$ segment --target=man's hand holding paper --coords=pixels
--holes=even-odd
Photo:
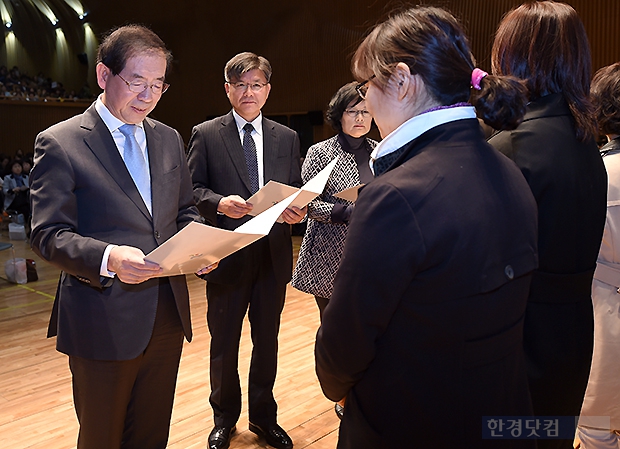
[[[279,223],[285,222],[291,224],[297,223],[305,217],[308,203],[322,193],[338,158],[335,158],[322,170],[319,173],[300,188],[293,187],[283,184],[271,180],[262,188],[246,201],[254,206],[249,214],[254,216],[258,215],[267,209],[293,194],[297,192],[298,194],[296,198],[282,216],[277,219]]]
[[[241,218],[252,211],[253,207],[251,203],[247,202],[241,197],[237,195],[230,195],[232,196],[223,197],[218,204],[217,211],[231,218],[236,219]]]
[[[146,256],[146,260],[159,264],[164,269],[158,276],[185,274],[192,273],[203,274],[214,269],[219,260],[268,234],[275,221],[283,214],[285,209],[292,203],[299,193],[295,193],[232,231],[226,230],[205,225],[195,222],[191,223]],[[295,212],[294,217],[298,217],[303,210],[299,208],[299,212]]]
[[[219,261],[217,261],[208,266],[201,269],[196,272],[195,274],[200,277],[209,273],[215,269],[216,269],[219,264]]]
[[[151,278],[159,276],[162,271],[161,267],[156,263],[145,260],[145,254],[138,248],[130,246],[114,246],[110,251],[107,266],[107,270],[113,273],[123,282],[129,284],[139,284]]]

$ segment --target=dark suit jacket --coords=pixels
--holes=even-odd
[[[531,272],[536,266],[536,213],[534,199],[516,165],[486,144],[477,120],[467,119],[436,126],[408,144],[403,155],[388,170],[362,189],[353,212],[340,269],[336,276],[334,294],[325,310],[316,343],[317,373],[325,395],[332,400],[347,399],[338,448],[409,448],[413,440],[419,446],[439,449],[496,447],[497,441],[481,441],[482,415],[531,415],[522,346],[522,326]]]
[[[157,121],[146,119],[144,123],[149,154],[153,204],[151,217],[118,151],[111,134],[92,105],[82,114],[55,125],[39,134],[35,144],[35,163],[31,175],[31,194],[33,211],[31,240],[34,252],[62,270],[48,336],[58,335],[57,350],[71,355],[100,360],[126,360],[134,358],[144,350],[150,339],[156,312],[160,280],[152,279],[137,285],[128,285],[118,279],[101,278],[99,273],[104,251],[108,244],[137,246],[146,254],[168,239],[189,222],[199,218],[193,203],[190,179],[181,137],[175,130]],[[188,293],[185,276],[169,277],[186,338],[192,339]]]
[[[525,328],[525,341],[534,411],[538,415],[578,416],[588,379],[593,342],[593,313],[591,299],[591,284],[605,224],[606,210],[607,178],[603,162],[593,139],[583,142],[576,140],[574,122],[569,107],[562,94],[551,94],[529,103],[523,123],[515,130],[499,132],[489,139],[489,143],[515,161],[525,177],[536,199],[538,208],[538,224],[539,268],[534,272],[529,299]]]
[[[230,195],[238,195],[247,200],[251,195],[246,162],[237,127],[232,112],[226,115],[200,124],[194,127],[189,145],[189,163],[193,184],[195,201],[199,211],[209,224],[225,229],[233,230],[253,217],[248,216],[236,220],[217,213],[217,206],[221,198]],[[264,182],[271,180],[297,187],[302,186],[299,140],[296,132],[284,126],[263,117]],[[290,225],[276,223],[267,237],[269,241],[271,257],[277,279],[285,284],[290,280],[292,271],[292,245],[290,235]],[[205,277],[206,281],[228,284],[248,280],[251,260],[247,256],[252,245],[222,259],[217,269]]]

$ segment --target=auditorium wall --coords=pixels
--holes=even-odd
[[[351,80],[350,59],[357,45],[371,26],[386,17],[394,9],[410,3],[400,1],[362,0],[316,0],[304,2],[275,0],[226,2],[181,0],[166,4],[144,0],[84,0],[88,12],[88,27],[96,37],[111,27],[131,22],[144,23],[157,32],[173,52],[174,60],[169,79],[171,86],[152,115],[178,129],[187,143],[192,126],[208,118],[226,113],[230,108],[223,86],[223,66],[230,57],[241,51],[252,51],[267,57],[273,65],[272,91],[263,112],[312,130],[306,143],[326,138],[332,133],[325,125],[316,125],[316,120],[301,120],[308,112],[324,111],[327,101],[338,87]],[[68,33],[66,57],[73,62],[63,65],[53,44],[33,46],[25,39],[17,59],[10,63],[26,68],[34,74],[39,70],[50,70],[68,86],[79,88],[85,81],[97,92],[94,74],[94,41],[87,45],[87,37],[79,37],[82,29]],[[473,50],[482,68],[490,69],[490,49],[495,29],[504,12],[522,2],[511,0],[429,0],[422,3],[446,6],[462,19],[471,39]],[[591,41],[594,68],[620,60],[620,33],[618,23],[620,4],[617,0],[570,0],[583,19]],[[0,105],[3,141],[0,152],[8,152],[31,145],[37,130],[33,129],[15,133],[15,121],[22,115],[10,113],[14,104]],[[87,66],[75,66],[77,53],[89,51]],[[3,46],[0,41],[0,64],[7,56],[6,38]],[[39,126],[48,126],[45,122],[31,121]],[[63,107],[59,117],[69,110]],[[36,107],[24,109],[34,113]]]

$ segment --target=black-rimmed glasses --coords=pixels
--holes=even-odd
[[[119,74],[117,76],[124,82],[125,82],[131,92],[138,93],[138,94],[143,93],[146,89],[150,87],[153,94],[160,95],[166,92],[171,84],[159,81],[154,83],[150,85],[144,81],[137,80],[130,83],[126,80]]]
[[[366,99],[366,95],[368,88],[368,83],[377,76],[373,74],[371,77],[364,81],[358,84],[355,88],[358,94],[361,98],[365,100]]]
[[[370,117],[370,112],[366,110],[365,110],[348,109],[343,112],[353,119],[356,119],[358,115],[362,115],[363,118],[366,119]]]

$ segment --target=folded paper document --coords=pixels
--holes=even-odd
[[[145,257],[146,260],[157,263],[162,267],[164,271],[159,276],[166,276],[193,273],[231,254],[268,234],[273,225],[285,209],[294,201],[299,193],[295,192],[267,210],[232,231],[193,222],[188,225]]]
[[[338,159],[339,158],[335,158],[313,178],[300,188],[293,187],[271,180],[262,188],[246,201],[254,205],[250,215],[257,215],[276,204],[296,192],[300,192],[290,206],[295,206],[301,208],[305,207],[311,201],[323,192],[328,179]],[[282,220],[277,221],[282,223]]]
[[[334,193],[334,197],[340,198],[351,202],[355,202],[357,199],[359,192],[360,188],[364,186],[366,184],[359,184],[355,186],[344,190],[335,194]]]

